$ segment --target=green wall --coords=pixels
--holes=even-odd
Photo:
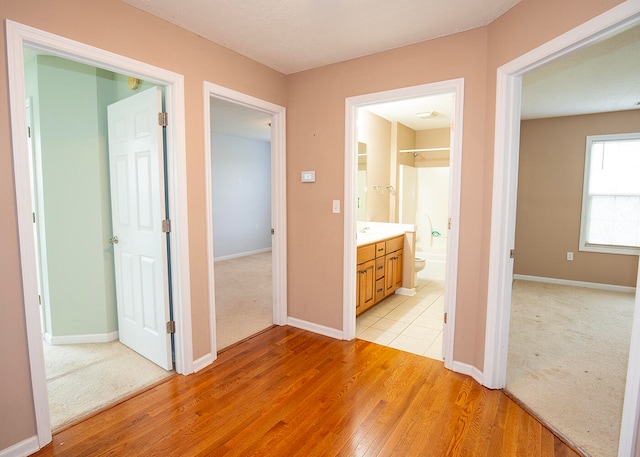
[[[105,335],[117,330],[117,321],[113,250],[108,240],[112,236],[107,134],[107,106],[134,93],[126,86],[128,77],[52,56],[36,56],[24,64],[28,95],[32,99],[36,150],[42,177],[42,212],[44,219],[44,262],[48,273],[43,284],[45,315],[45,330],[54,342],[61,337],[84,335]]]

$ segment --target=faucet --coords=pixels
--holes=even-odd
[[[371,228],[367,226],[365,227],[363,227],[360,231],[360,233],[365,233]]]

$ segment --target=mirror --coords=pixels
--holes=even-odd
[[[357,184],[357,221],[365,221],[366,215],[367,171],[366,173],[367,158],[366,149],[366,144],[358,141],[358,148],[357,157],[358,161]]]

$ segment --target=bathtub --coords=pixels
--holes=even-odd
[[[440,238],[438,242],[434,242],[434,246],[417,246],[415,257],[425,259],[426,264],[424,269],[417,273],[418,279],[428,279],[445,280],[446,263],[446,239]]]

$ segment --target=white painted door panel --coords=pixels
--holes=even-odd
[[[171,339],[166,330],[166,323],[169,319],[168,276],[166,245],[165,235],[162,231],[162,221],[165,217],[164,202],[163,153],[162,131],[157,121],[161,106],[161,93],[159,88],[155,87],[108,106],[110,178],[111,187],[113,236],[118,238],[114,248],[119,336],[121,342],[160,366],[168,370],[172,369]]]

